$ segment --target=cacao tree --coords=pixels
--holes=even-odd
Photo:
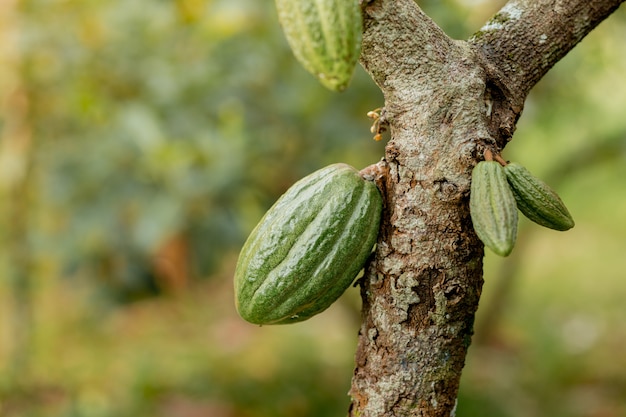
[[[483,283],[483,243],[470,211],[472,169],[485,159],[506,165],[500,154],[512,138],[529,92],[543,75],[594,28],[620,6],[623,0],[511,0],[468,40],[452,40],[411,0],[360,0],[362,30],[360,62],[383,93],[385,106],[376,114],[373,130],[379,140],[381,132],[388,128],[391,134],[381,161],[363,171],[363,175],[375,181],[383,197],[383,209],[376,248],[359,283],[363,303],[362,318],[351,390],[350,416],[454,416],[460,377],[473,332],[473,325]],[[335,77],[336,66],[321,58],[348,56],[337,52],[343,47],[355,44],[353,36],[342,36],[342,32],[354,29],[332,23],[347,19],[332,18],[324,33],[335,43],[332,47],[307,49],[318,65],[307,66],[328,87],[328,75]],[[343,7],[342,2],[316,1],[317,8],[303,5],[297,15],[305,31],[316,22],[313,13],[321,20],[316,31],[323,32],[325,11]],[[549,224],[565,230],[573,225],[568,213],[558,206],[563,217]],[[343,89],[344,81],[331,83],[331,88]],[[524,171],[516,171],[533,183],[537,183]],[[316,35],[302,41],[315,44]],[[551,198],[551,191],[545,191],[541,198]],[[296,34],[286,26],[288,38]],[[507,247],[501,251],[505,256],[511,249]]]
[[[382,165],[386,208],[376,253],[362,281],[363,317],[351,394],[352,398],[351,414],[364,416],[401,415],[445,416],[453,413],[460,376],[472,332],[473,317],[478,304],[482,283],[482,245],[473,232],[468,209],[468,195],[471,171],[486,147],[501,150],[511,140],[527,94],[545,73],[589,32],[619,6],[623,1],[510,1],[467,42],[452,41],[410,0],[383,0],[363,4],[364,28],[361,62],[383,92],[385,99],[385,117],[390,126],[391,136]]]

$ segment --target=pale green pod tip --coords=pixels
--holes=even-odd
[[[324,87],[334,91],[342,91],[348,86],[359,58],[361,49],[362,27],[362,18],[359,0],[275,0],[279,19],[287,40],[296,58],[305,69],[316,77]]]

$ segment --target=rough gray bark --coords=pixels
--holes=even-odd
[[[474,316],[481,293],[483,247],[473,231],[468,206],[471,171],[487,148],[498,154],[511,137],[528,92],[546,71],[624,0],[583,1],[549,0],[512,0],[468,42],[450,40],[411,0],[363,0],[364,30],[361,63],[384,93],[386,105],[381,118],[390,126],[391,136],[384,159],[368,172],[375,175],[386,201],[377,249],[361,283],[363,310],[351,395],[350,416],[448,416],[454,413],[460,376],[471,339]]]

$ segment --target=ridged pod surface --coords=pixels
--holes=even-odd
[[[483,243],[495,253],[501,256],[509,256],[516,242],[518,217],[516,202],[508,183],[503,167],[496,161],[481,161],[473,168],[470,195],[470,212],[474,229]]]
[[[358,0],[276,0],[279,20],[282,26],[288,42],[297,60],[326,87],[335,91],[340,91],[346,88],[352,76],[355,67],[360,55],[362,30],[362,16]]]
[[[272,206],[249,236],[242,249],[237,263],[234,282],[236,307],[242,318],[254,324],[286,324],[305,320],[329,307],[351,284],[364,265],[375,243],[378,232],[383,199],[374,183],[364,180],[357,170],[346,164],[333,164],[315,172],[297,182]]]
[[[516,200],[518,209],[530,220],[542,226],[556,230],[563,231],[570,229],[575,225],[574,221],[565,205],[555,191],[542,181],[532,175],[526,168],[519,164],[513,162],[505,165],[504,170]]]

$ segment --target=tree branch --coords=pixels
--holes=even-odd
[[[441,67],[445,65],[450,50],[454,48],[454,42],[427,16],[415,5],[414,1],[400,0],[402,1],[370,1],[365,8],[365,15],[371,17],[364,20],[364,32],[362,46],[361,63],[370,74],[382,91],[394,92],[400,83],[404,89],[407,79],[407,74],[423,74],[425,78],[414,81],[427,86],[431,81],[431,76],[436,74]]]
[[[479,48],[489,62],[499,70],[509,90],[516,96],[524,99],[530,90],[556,62],[562,58],[592,30],[620,6],[626,0],[511,0],[468,41]]]
[[[390,417],[399,416],[447,417],[453,414],[460,377],[473,331],[473,321],[481,293],[483,246],[473,230],[468,204],[472,170],[486,148],[499,153],[513,133],[528,91],[549,68],[621,2],[616,0],[589,1],[575,0],[514,0],[507,6],[469,42],[451,40],[423,13],[413,0],[362,0],[364,23],[361,63],[381,89],[385,99],[385,120],[389,125],[391,136],[382,161],[369,171],[382,191],[385,203],[376,251],[360,282],[363,302],[362,319],[351,391],[350,415],[364,417]]]

